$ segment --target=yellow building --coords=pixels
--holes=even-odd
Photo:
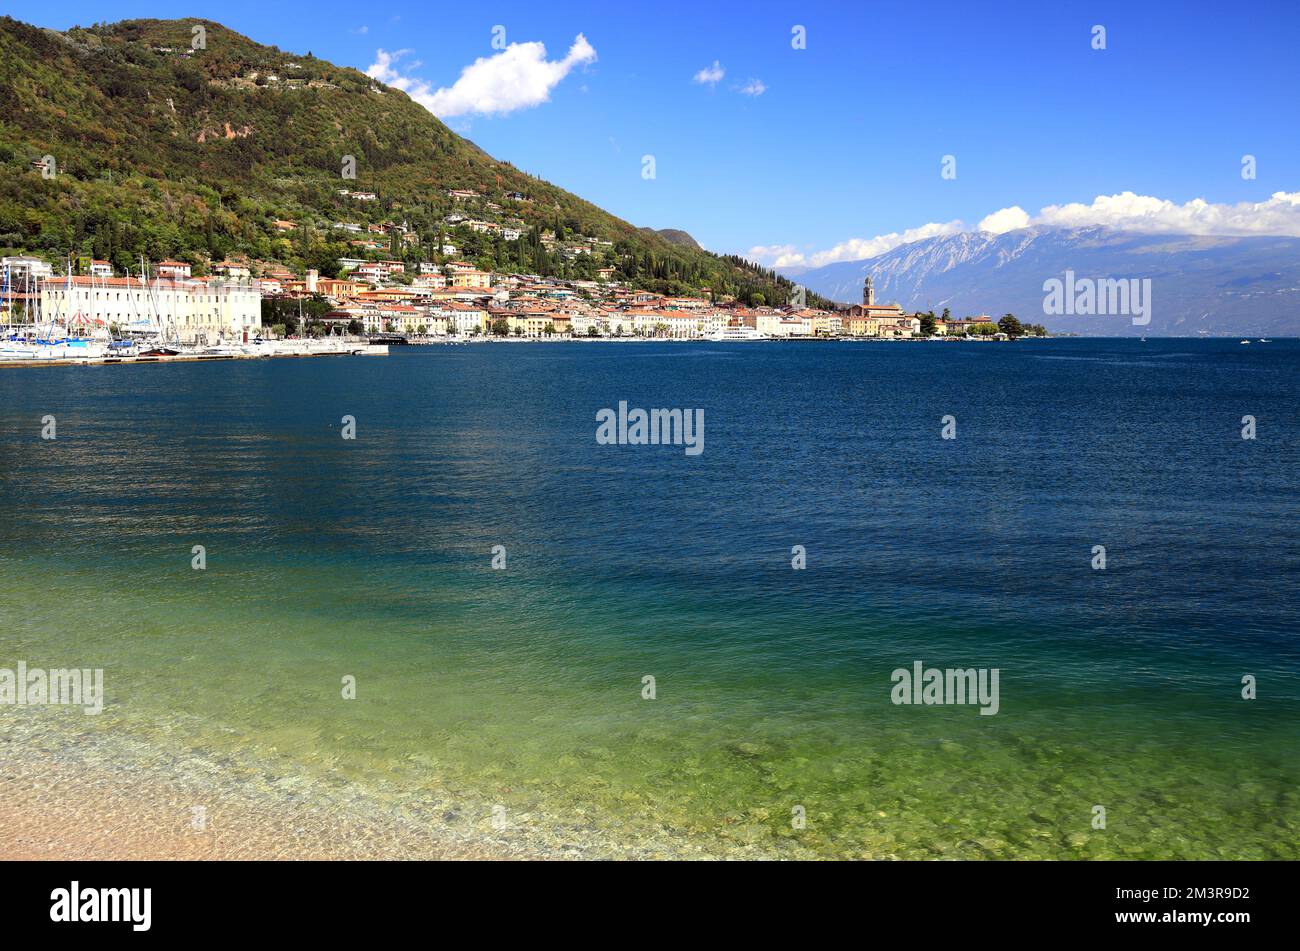
[[[510,334],[534,339],[569,334],[571,330],[571,320],[569,315],[556,312],[536,311],[528,311],[506,315]]]
[[[451,288],[461,288],[476,289],[491,288],[491,277],[490,273],[478,270],[471,270],[452,273],[449,279]]]

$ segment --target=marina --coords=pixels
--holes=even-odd
[[[150,281],[148,265],[141,258],[138,275],[118,278],[102,272],[74,277],[71,257],[62,278],[37,259],[6,259],[0,281],[0,299],[4,300],[5,326],[0,343],[0,367],[96,365],[356,355],[387,355],[389,342],[354,335],[273,339],[262,336],[255,308],[261,297],[256,286],[237,281],[216,282],[189,290],[172,278],[186,276],[172,272]],[[181,265],[166,261],[158,266],[158,272]]]

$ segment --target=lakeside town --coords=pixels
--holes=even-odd
[[[838,305],[772,274],[770,286],[790,299],[781,304],[750,287],[741,293],[670,279],[655,260],[556,217],[548,226],[529,196],[514,190],[491,196],[471,188],[450,188],[436,194],[443,211],[435,221],[392,220],[379,193],[343,186],[330,195],[338,219],[268,219],[262,226],[276,236],[260,256],[231,250],[223,258],[193,250],[160,261],[107,250],[116,242],[104,233],[62,259],[22,252],[0,258],[0,311],[7,326],[0,344],[0,362],[288,356],[324,353],[382,353],[386,344],[566,340],[1001,340],[1046,335],[1045,329],[1005,316],[908,313],[896,303],[877,302],[872,277],[866,275],[859,304]]]
[[[832,310],[797,306],[749,306],[724,298],[661,295],[616,281],[613,268],[600,268],[594,281],[486,271],[459,259],[444,264],[344,257],[338,263],[342,278],[323,277],[313,268],[300,275],[263,261],[228,260],[207,264],[199,276],[193,263],[175,260],[141,264],[137,273],[119,274],[106,260],[67,260],[59,274],[51,263],[31,255],[0,258],[0,304],[4,309],[10,358],[19,344],[60,340],[128,344],[146,339],[183,348],[239,348],[272,340],[342,337],[409,341],[627,339],[740,341],[855,338],[888,340],[934,338],[1007,339],[1043,331],[1022,325],[1010,314],[998,321],[986,314],[955,318],[948,313],[905,313],[898,304],[876,302],[871,277],[865,279],[861,303]]]

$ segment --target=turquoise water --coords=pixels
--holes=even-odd
[[[232,785],[269,771],[306,791],[355,790],[431,823],[479,823],[499,804],[532,850],[582,841],[590,854],[842,857],[1298,857],[1300,664],[1294,616],[1300,587],[1300,342],[1054,340],[1016,344],[522,344],[396,349],[390,357],[13,371],[0,378],[0,666],[104,666],[108,702],[101,717],[51,710],[42,727],[72,742],[80,732],[228,764]],[[705,453],[691,458],[678,447],[596,445],[596,411],[619,404],[705,409]],[[982,717],[974,706],[894,706],[890,672],[919,660],[928,666],[1000,669],[1000,712]],[[424,801],[461,803],[451,819],[419,812]],[[1242,675],[1258,677],[1259,700],[1240,699]],[[43,415],[57,417],[58,440],[38,438]],[[791,570],[791,545],[807,547],[808,569]],[[1240,439],[1242,415],[1257,417],[1258,439]],[[939,439],[944,414],[957,417],[958,439]],[[192,545],[207,547],[208,569],[191,570]],[[357,440],[339,438],[343,415],[357,418]],[[1107,570],[1090,567],[1095,544],[1107,546]],[[491,569],[492,546],[506,546],[507,569]],[[357,700],[339,696],[346,675],[357,677]],[[656,700],[641,699],[644,676],[656,678]],[[1092,828],[1094,805],[1106,807],[1106,829]]]

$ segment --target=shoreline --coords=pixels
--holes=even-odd
[[[342,810],[327,797],[293,791],[297,777],[279,777],[279,792],[260,792],[231,776],[231,771],[197,757],[183,764],[137,742],[86,735],[56,739],[47,729],[30,738],[21,729],[7,732],[0,746],[0,860],[395,860],[402,859],[455,860],[558,859],[566,856],[521,848],[501,836],[429,827],[417,817],[385,810],[361,797]],[[108,761],[126,750],[131,754],[128,763]]]
[[[351,348],[307,348],[284,352],[244,353],[183,353],[172,355],[146,356],[118,356],[106,355],[102,357],[0,360],[0,369],[45,366],[91,366],[205,362],[243,360],[306,358],[336,356],[386,356],[390,350],[387,344],[355,345]]]
[[[783,855],[751,844],[692,841],[665,829],[648,838],[628,842],[613,828],[596,828],[581,814],[555,810],[534,796],[512,803],[503,829],[494,827],[495,796],[488,787],[459,788],[432,776],[418,785],[330,776],[297,761],[145,740],[130,729],[81,729],[48,708],[27,708],[29,716],[1,718],[0,722],[0,860],[352,860],[375,861],[420,860],[491,861],[771,859]],[[196,807],[204,809],[202,827],[195,827]]]

